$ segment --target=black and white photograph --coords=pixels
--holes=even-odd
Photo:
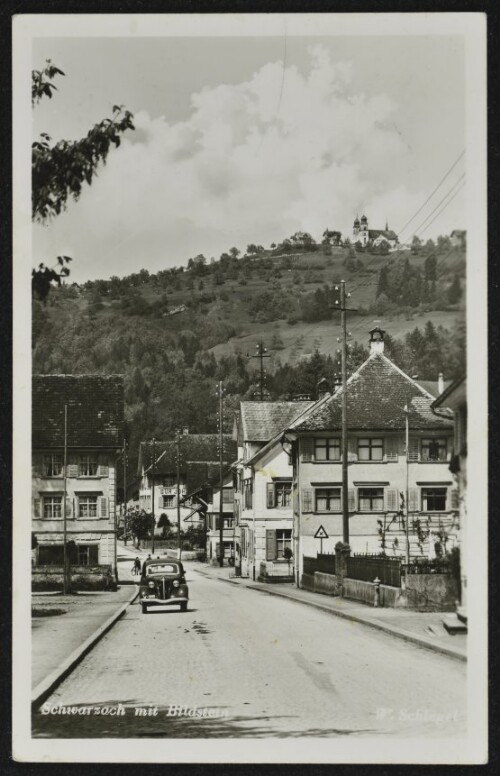
[[[13,20],[14,190],[14,563],[13,744],[15,760],[31,762],[484,763],[487,758],[487,664],[486,17],[483,13],[20,15]]]

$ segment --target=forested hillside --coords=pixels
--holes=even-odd
[[[140,439],[165,437],[181,425],[199,432],[215,432],[217,406],[216,381],[224,380],[226,432],[231,430],[232,413],[240,398],[251,398],[257,388],[257,360],[247,357],[255,353],[255,344],[261,340],[268,349],[266,390],[271,398],[287,398],[299,393],[315,394],[317,382],[324,375],[331,383],[340,366],[336,363],[339,333],[339,315],[335,307],[335,283],[344,278],[349,293],[350,371],[360,364],[367,355],[368,332],[377,322],[388,332],[387,352],[403,370],[434,381],[441,370],[448,380],[460,374],[464,364],[465,333],[464,322],[465,252],[452,247],[446,237],[439,244],[429,243],[401,253],[367,252],[351,247],[310,246],[301,251],[283,244],[270,252],[251,245],[242,259],[235,248],[215,262],[200,255],[189,260],[187,267],[175,267],[150,275],[147,270],[121,278],[66,285],[52,289],[45,303],[33,301],[33,370],[39,373],[124,373],[126,384],[126,411],[131,455],[135,456]]]

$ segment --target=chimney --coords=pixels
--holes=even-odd
[[[318,400],[322,398],[327,394],[330,392],[328,381],[323,377],[324,378],[320,379],[317,385],[317,394]]]
[[[444,377],[442,372],[441,371],[438,375],[438,393],[439,395],[443,393],[444,389]]]
[[[373,328],[375,329],[370,330],[370,341],[369,339],[370,347],[370,354],[377,353],[384,353],[384,339],[385,331],[378,327]]]

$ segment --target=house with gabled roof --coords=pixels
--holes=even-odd
[[[406,492],[408,496],[411,556],[433,557],[457,542],[457,492],[448,468],[452,447],[453,429],[452,414],[445,409],[439,417],[432,412],[433,396],[394,364],[384,353],[384,331],[375,328],[370,334],[371,354],[347,382],[349,543],[352,552],[405,555],[405,538]],[[328,537],[322,540],[323,552],[334,552],[335,544],[343,539],[342,518],[342,470],[341,449],[342,387],[314,405],[287,427],[285,437],[292,448],[295,494],[294,509],[297,544],[295,551],[300,563],[304,555],[315,555],[320,548],[316,536],[321,526]],[[406,451],[406,417],[409,421],[409,447]]]
[[[64,531],[67,538],[67,557],[73,572],[84,567],[96,569],[96,575],[105,578],[107,568],[112,578],[116,576],[116,467],[117,457],[123,446],[124,412],[124,379],[122,375],[34,375],[32,383],[32,526],[35,547],[33,551],[35,569],[63,567]]]
[[[234,496],[236,563],[242,574],[254,578],[261,576],[261,564],[265,575],[274,575],[272,563],[283,560],[285,548],[292,546],[292,468],[290,458],[281,446],[279,441],[285,428],[314,402],[308,401],[241,402],[239,411],[235,417],[233,437],[237,444],[237,461],[235,465],[235,489]],[[279,570],[280,562],[274,571]]]
[[[184,433],[179,436],[178,442],[174,439],[163,441],[143,441],[140,445],[138,460],[138,475],[141,479],[139,491],[139,506],[146,511],[154,513],[156,521],[164,513],[167,517],[175,531],[178,517],[177,468],[179,472],[179,512],[182,531],[190,525],[204,523],[205,513],[193,496],[218,476],[220,466],[219,455],[219,434],[196,434]],[[223,434],[223,465],[225,469],[236,457],[236,446],[230,434]],[[154,504],[153,501],[153,482],[154,484]]]

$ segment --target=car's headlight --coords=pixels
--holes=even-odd
[[[155,583],[153,581],[149,581],[148,583],[148,587],[150,588],[154,588],[155,587]]]
[[[179,584],[180,584],[178,580],[174,580],[173,583],[173,587],[177,588],[178,586],[179,588]]]

